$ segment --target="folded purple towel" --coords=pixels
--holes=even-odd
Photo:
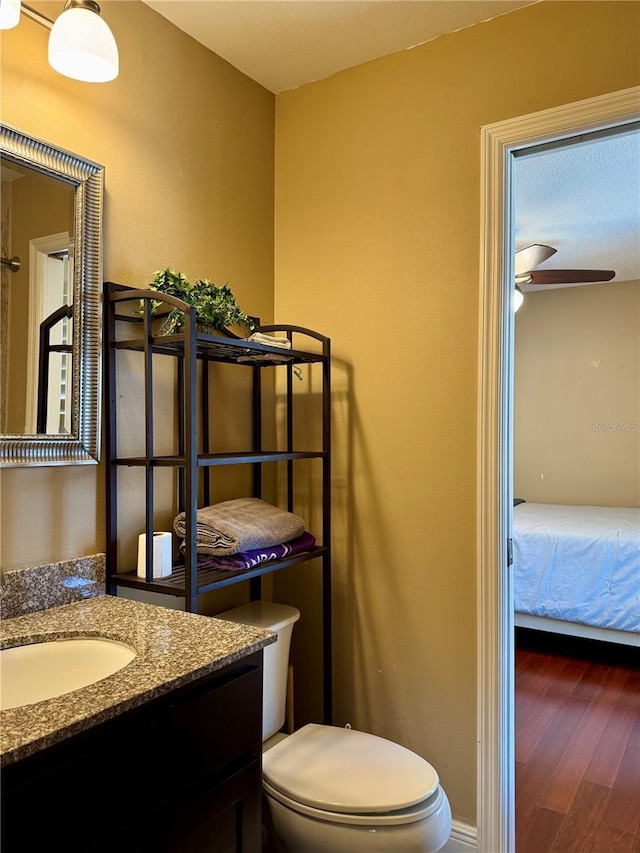
[[[266,562],[282,559],[290,555],[310,550],[315,544],[315,537],[306,531],[301,535],[285,543],[272,546],[268,548],[256,549],[236,553],[232,555],[216,556],[204,554],[199,554],[197,560],[197,568],[231,571],[237,571],[249,569]],[[180,545],[182,551],[184,545]]]

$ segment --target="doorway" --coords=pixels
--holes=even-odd
[[[73,327],[73,275],[72,242],[67,231],[29,240],[29,300],[25,422],[25,432],[32,434],[72,434],[70,397],[72,392]],[[43,327],[49,319],[50,325]]]
[[[513,584],[510,570],[512,549],[513,393],[513,364],[514,326],[512,306],[514,267],[513,157],[517,151],[611,128],[620,128],[640,119],[640,86],[635,88],[487,126],[481,131],[481,239],[478,422],[478,543],[477,570],[478,624],[478,850],[511,852],[515,849]]]
[[[576,849],[593,841],[593,850],[630,849],[639,824],[633,804],[640,802],[640,766],[633,770],[633,711],[640,673],[632,661],[638,655],[640,615],[634,602],[631,547],[624,549],[624,530],[640,529],[640,497],[638,415],[638,299],[640,295],[640,130],[626,125],[514,153],[513,169],[517,284],[524,291],[514,326],[514,493],[515,749],[516,853]],[[614,555],[614,530],[623,536]]]

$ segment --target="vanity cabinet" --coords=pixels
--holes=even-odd
[[[258,853],[261,849],[261,758],[262,650],[184,687],[7,766],[2,773],[2,853],[53,849],[73,853],[108,853]]]
[[[317,332],[296,326],[261,326],[260,332],[285,334],[293,346],[287,350],[219,333],[209,334],[197,330],[195,311],[182,301],[155,291],[131,289],[108,281],[105,286],[105,410],[107,417],[107,589],[113,594],[124,587],[183,597],[186,611],[197,612],[199,595],[224,586],[248,580],[251,600],[260,598],[262,575],[316,559],[322,566],[323,698],[325,723],[332,722],[331,654],[330,389],[330,340]],[[321,514],[315,530],[316,545],[307,551],[234,572],[198,568],[195,537],[197,508],[211,504],[214,472],[224,465],[251,466],[251,493],[236,497],[263,497],[267,465],[278,462],[285,466],[286,509],[293,512],[299,469],[304,460],[316,460],[320,468]],[[154,490],[157,471],[174,471],[175,515],[184,511],[186,531],[184,554],[180,554],[175,536],[171,575],[155,579],[148,566],[145,578],[138,577],[135,568],[118,565],[120,478],[123,467],[141,468],[145,479],[145,529],[148,542],[154,529]],[[229,420],[237,416],[216,406],[216,364],[234,365],[239,370],[250,372],[250,446],[241,451],[213,451],[211,421]],[[144,375],[144,419],[144,435],[139,437],[145,451],[136,456],[118,452],[118,408],[122,402],[119,358],[126,357],[126,369]],[[294,392],[297,372],[307,372],[309,396],[316,398],[318,447],[297,448],[293,437],[297,421],[296,399],[306,396]],[[263,437],[265,419],[273,415],[276,405],[276,382],[262,382],[264,371],[284,371],[284,392],[278,392],[277,404],[284,407],[282,447],[266,447]],[[169,413],[154,406],[156,365],[167,357],[174,362],[174,411]],[[157,452],[154,424],[158,418],[175,421],[173,453]],[[160,335],[161,317],[176,308],[184,312],[185,326],[180,334]]]

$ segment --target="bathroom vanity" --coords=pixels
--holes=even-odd
[[[223,853],[261,850],[262,648],[276,638],[265,630],[107,596],[2,621],[0,628],[3,648],[72,637],[103,637],[133,646],[137,655],[124,668],[102,680],[62,696],[0,712],[2,747],[2,851],[61,849],[68,851],[209,851]]]

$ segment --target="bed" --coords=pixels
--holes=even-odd
[[[521,502],[514,509],[514,554],[515,625],[640,646],[640,508],[622,508],[556,505]]]

